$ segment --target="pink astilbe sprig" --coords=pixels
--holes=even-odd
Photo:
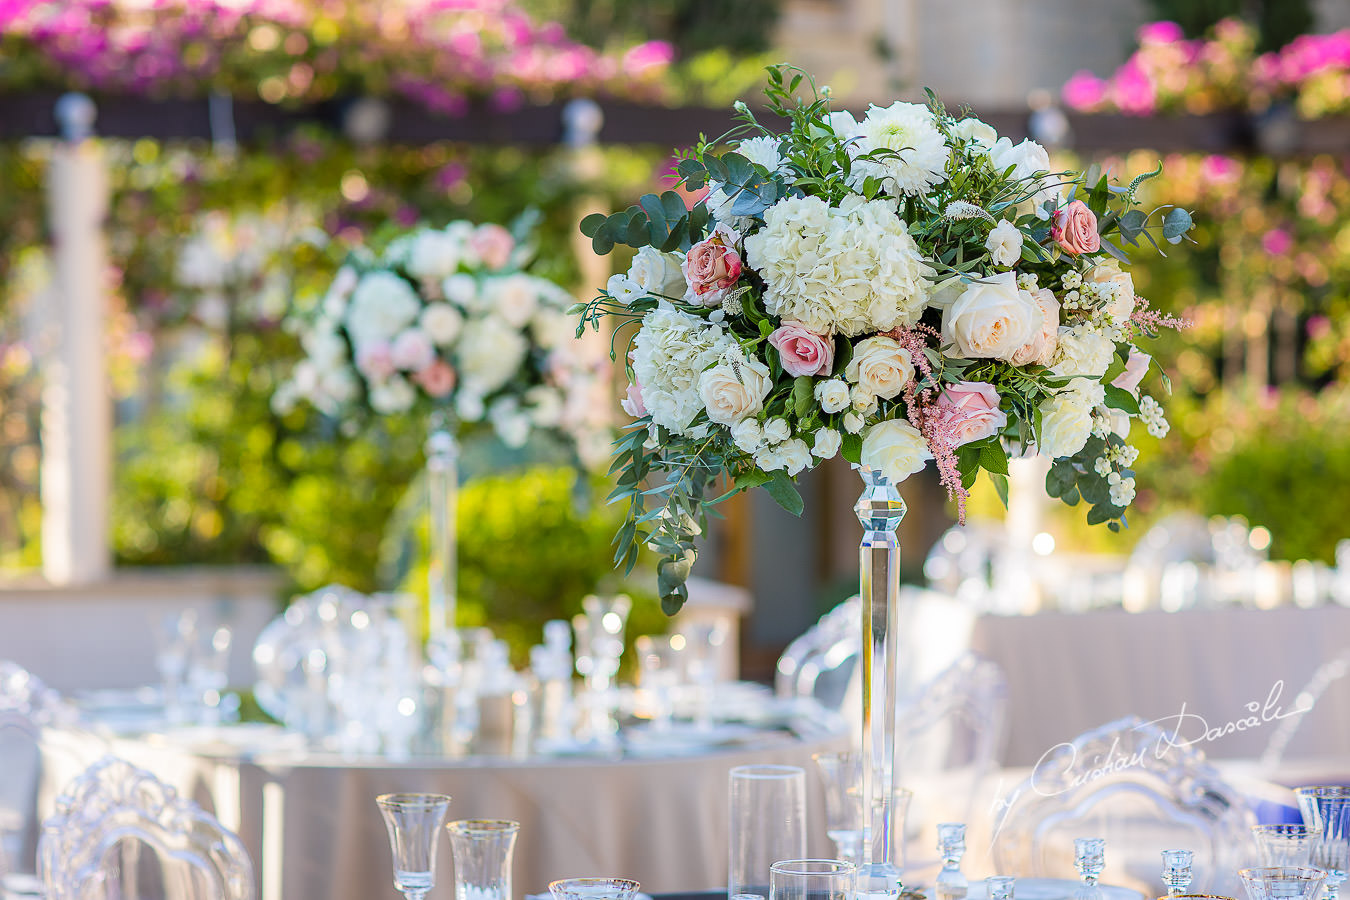
[[[1136,307],[1130,317],[1130,326],[1150,336],[1155,336],[1162,328],[1169,328],[1179,330],[1191,327],[1192,323],[1188,320],[1159,312],[1150,308],[1146,299],[1136,296]]]
[[[917,375],[904,387],[903,396],[909,422],[920,431],[933,455],[940,482],[958,506],[958,522],[964,526],[968,491],[963,484],[955,449],[953,425],[940,411],[936,401],[941,393],[939,384],[932,380],[933,367],[926,353],[930,339],[934,345],[940,344],[940,334],[931,327],[920,323],[909,328],[901,327],[886,333],[909,352]]]

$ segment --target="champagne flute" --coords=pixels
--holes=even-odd
[[[395,886],[409,900],[422,900],[434,885],[436,860],[437,839],[452,800],[448,795],[424,793],[394,793],[377,796],[377,802],[388,831],[392,854]]]

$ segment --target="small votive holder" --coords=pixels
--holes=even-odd
[[[640,888],[639,882],[630,879],[607,877],[578,877],[553,881],[549,885],[549,890],[554,900],[632,900]]]
[[[1014,876],[988,876],[985,881],[986,885],[986,900],[1014,900],[1015,880]]]
[[[454,864],[454,886],[455,900],[513,900],[512,884],[513,852],[520,825],[516,821],[472,819],[452,822],[447,825]]]

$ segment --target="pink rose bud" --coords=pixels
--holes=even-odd
[[[625,395],[620,402],[621,407],[626,414],[636,419],[649,415],[642,397],[640,384],[635,382],[627,386]]]
[[[515,245],[511,234],[502,226],[494,224],[486,224],[478,227],[468,241],[469,247],[483,262],[486,267],[492,270],[500,270],[507,265]]]
[[[413,380],[422,387],[429,396],[440,398],[449,395],[456,385],[456,374],[453,368],[442,359],[436,359],[413,376]]]
[[[1129,354],[1124,371],[1115,377],[1110,384],[1136,395],[1139,386],[1147,372],[1151,363],[1151,356],[1132,347]]]
[[[962,382],[947,386],[936,402],[940,415],[938,432],[946,434],[954,447],[985,439],[997,433],[1007,424],[1006,414],[999,409],[999,398],[997,390],[992,384],[981,382]]]
[[[385,379],[394,373],[395,369],[388,342],[376,341],[362,345],[358,350],[355,361],[357,368],[368,378],[378,381]]]
[[[739,278],[742,270],[741,258],[734,248],[734,237],[729,230],[719,227],[710,237],[691,247],[682,266],[689,287],[705,306],[715,306],[721,303],[721,292],[735,284]]]
[[[801,376],[827,375],[832,370],[834,358],[834,344],[831,339],[813,332],[797,322],[785,322],[768,336],[768,342],[779,351],[781,364],[785,372],[795,377]]]
[[[1051,231],[1052,238],[1069,254],[1078,255],[1097,252],[1100,248],[1100,239],[1097,229],[1097,220],[1095,215],[1083,201],[1077,200],[1056,211]]]

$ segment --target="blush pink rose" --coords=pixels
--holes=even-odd
[[[636,419],[649,415],[642,397],[640,383],[635,382],[627,386],[625,395],[620,402],[621,407],[626,414]]]
[[[1047,366],[1056,349],[1060,314],[1060,304],[1051,291],[1044,288],[1038,288],[1030,292],[1041,311],[1042,320],[1040,329],[1027,343],[1013,353],[1008,361],[1019,366],[1034,363]]]
[[[414,375],[413,380],[423,388],[429,396],[440,398],[450,394],[456,383],[456,374],[453,368],[442,359],[436,359]]]
[[[1076,200],[1056,211],[1051,231],[1052,238],[1069,254],[1078,255],[1097,252],[1100,248],[1100,237],[1098,233],[1096,216],[1082,200]]]
[[[992,384],[981,382],[962,382],[947,386],[936,402],[940,414],[939,427],[950,439],[953,446],[960,446],[987,438],[995,434],[1007,424],[1006,414],[999,409],[999,397],[996,389]]]
[[[1112,385],[1135,394],[1151,363],[1151,356],[1142,352],[1135,348],[1131,348],[1124,370],[1111,381]]]
[[[484,224],[477,228],[469,240],[469,247],[483,262],[488,269],[499,270],[507,265],[515,245],[514,240],[508,230],[498,224]]]
[[[395,369],[389,344],[383,341],[376,341],[362,345],[357,351],[355,360],[357,368],[369,378],[378,381],[384,380],[393,374]]]
[[[728,230],[720,226],[710,237],[691,247],[682,266],[686,281],[692,293],[706,306],[720,305],[723,291],[736,283],[742,272],[742,261],[734,246],[734,235]]]
[[[435,357],[435,349],[429,337],[422,330],[413,328],[405,330],[397,335],[390,349],[390,360],[395,368],[406,371],[419,371],[427,367]]]
[[[811,331],[798,322],[785,322],[768,336],[768,342],[779,351],[782,368],[793,377],[829,374],[833,367],[834,355],[834,345],[831,339]]]

